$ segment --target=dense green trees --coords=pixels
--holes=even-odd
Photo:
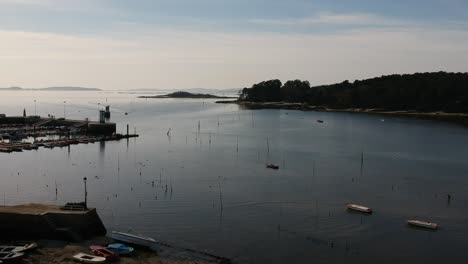
[[[308,81],[292,80],[282,85],[280,80],[272,80],[255,84],[250,88],[243,88],[240,100],[256,102],[270,102],[279,101],[307,103],[313,105],[334,108],[376,108],[388,110],[444,111],[449,112],[461,112],[468,113],[468,73],[455,73],[438,72],[434,73],[422,73],[385,76],[352,82],[347,81],[330,85],[311,87]]]
[[[245,88],[242,90],[241,99],[254,102],[259,102],[278,101],[282,100],[281,92],[282,84],[280,80],[275,79],[275,80],[264,81],[253,85],[250,89]]]

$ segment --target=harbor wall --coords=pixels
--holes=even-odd
[[[28,205],[10,206],[4,206],[0,207],[0,232],[3,239],[53,239],[71,241],[79,241],[83,239],[88,239],[97,236],[102,236],[106,234],[106,229],[98,215],[95,209],[89,209],[85,211],[70,211],[60,210],[58,206],[54,206],[33,204]]]

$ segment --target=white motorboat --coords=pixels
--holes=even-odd
[[[407,220],[407,223],[410,225],[420,227],[431,229],[435,230],[436,229],[439,227],[438,224],[424,221],[416,220]]]
[[[372,209],[371,208],[360,205],[354,204],[348,204],[347,207],[350,210],[352,210],[365,213],[370,213],[368,214],[372,213]]]

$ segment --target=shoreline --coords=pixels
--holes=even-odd
[[[224,104],[236,104],[247,109],[257,110],[264,109],[300,110],[301,111],[331,112],[360,113],[395,117],[414,118],[418,119],[442,121],[461,124],[461,125],[468,126],[468,113],[457,113],[435,112],[421,112],[410,110],[396,110],[389,111],[382,109],[348,108],[338,109],[332,108],[328,108],[321,106],[314,106],[303,103],[275,102],[253,102],[239,101],[218,101],[215,103]]]
[[[136,98],[147,99],[234,99],[238,97],[216,96],[193,96],[181,97],[166,95],[158,95],[156,96],[139,96]]]
[[[119,239],[108,233],[95,208],[87,208],[81,204],[82,208],[66,209],[57,205],[31,204],[12,206],[0,206],[0,219],[2,235],[1,241],[2,245],[14,245],[15,241],[23,241],[34,242],[38,248],[34,247],[24,255],[22,263],[74,263],[73,256],[79,253],[96,255],[88,248],[92,245],[105,246],[110,243],[121,243]],[[203,251],[184,247],[165,241],[152,240],[150,244],[144,243],[131,245],[132,239],[126,243],[135,248],[133,253],[127,256],[121,256],[119,263],[156,263],[179,264],[224,264],[231,263],[231,259]]]
[[[97,237],[92,239],[80,242],[71,243],[69,242],[53,240],[41,240],[35,241],[39,246],[38,248],[27,253],[22,263],[78,263],[71,257],[80,252],[88,254],[95,255],[89,248],[89,245],[103,245],[108,242],[112,242],[112,239],[105,237]],[[140,263],[148,264],[152,263],[161,264],[209,264],[224,263],[214,259],[204,258],[206,259],[192,255],[185,254],[180,250],[175,250],[172,252],[155,252],[149,249],[139,247],[135,247],[135,253],[129,256],[121,256],[117,263],[127,264]]]

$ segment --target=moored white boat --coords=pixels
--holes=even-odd
[[[154,247],[157,242],[155,239],[148,237],[130,234],[121,232],[113,231],[111,237],[115,240],[125,242],[131,244],[147,247]]]
[[[347,208],[350,210],[352,210],[365,213],[372,213],[372,209],[368,207],[363,206],[355,204],[347,204]]]
[[[410,225],[420,227],[431,229],[437,229],[439,227],[437,223],[433,223],[424,221],[416,220],[407,220],[407,223]]]
[[[76,260],[80,262],[87,263],[102,263],[106,261],[106,258],[92,255],[90,255],[83,253],[79,253],[75,255],[72,257]]]

